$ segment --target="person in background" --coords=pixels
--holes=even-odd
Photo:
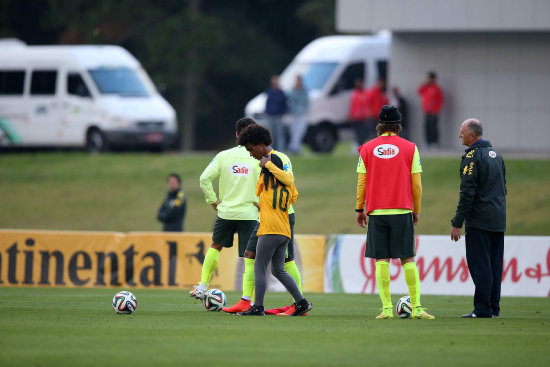
[[[271,77],[271,88],[266,91],[267,97],[265,111],[267,117],[268,127],[273,134],[274,144],[275,149],[282,151],[286,151],[286,140],[283,121],[283,116],[287,111],[287,97],[284,92],[280,88],[278,74]]]
[[[408,104],[406,100],[402,95],[398,87],[394,86],[392,89],[392,94],[390,100],[390,104],[394,105],[400,111],[401,115],[401,121],[402,131],[400,135],[403,138],[409,140],[409,135],[408,112]]]
[[[420,85],[417,91],[421,98],[421,106],[425,116],[425,131],[426,141],[429,148],[435,147],[439,147],[439,137],[438,124],[439,114],[443,104],[443,94],[441,88],[436,84],[437,77],[436,73],[432,71],[428,73],[427,79],[424,83]]]
[[[363,85],[364,81],[360,77],[354,80],[354,88],[351,94],[350,103],[350,107],[348,119],[352,124],[355,135],[357,147],[363,144],[367,136],[366,127],[366,122],[368,115],[367,95]]]
[[[166,198],[162,204],[158,211],[157,218],[159,221],[163,223],[163,231],[168,232],[181,232],[185,229],[183,224],[186,211],[187,200],[181,187],[181,177],[175,173],[170,173],[167,178],[167,182],[168,192]]]
[[[366,127],[367,131],[366,136],[367,139],[371,139],[376,137],[376,127],[378,123],[378,116],[383,106],[389,103],[386,93],[385,94],[386,84],[385,79],[379,77],[375,85],[366,91],[367,105],[367,118]]]
[[[296,78],[295,85],[289,94],[288,99],[288,105],[291,118],[290,124],[291,132],[291,138],[289,146],[289,151],[296,154],[300,154],[302,147],[302,141],[307,129],[307,115],[309,104],[308,92],[303,83],[302,77],[299,74]]]
[[[500,299],[503,268],[504,234],[506,227],[506,197],[507,193],[504,162],[500,154],[496,152],[488,140],[483,139],[483,129],[480,120],[471,118],[464,121],[460,128],[459,137],[464,145],[468,147],[465,152],[460,167],[460,195],[455,216],[452,220],[451,239],[457,242],[460,238],[462,225],[465,221],[465,229],[466,257],[470,274],[475,285],[474,302],[474,310],[462,316],[464,318],[499,318],[500,312]]]

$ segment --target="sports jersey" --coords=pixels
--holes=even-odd
[[[293,171],[291,162],[288,156],[285,154],[281,152],[273,150],[272,150],[268,153],[270,154],[274,154],[278,156],[281,160],[283,164],[283,171],[289,173],[294,177],[293,175]],[[292,205],[291,204],[289,210],[288,208],[288,213],[289,215],[295,213],[294,209]],[[271,173],[274,173],[275,177],[279,179],[276,174],[273,172]],[[276,169],[279,169],[274,165],[272,166]]]
[[[395,209],[376,209],[367,214],[372,215],[385,215],[404,214],[409,213],[413,210],[402,208],[397,208]],[[411,170],[411,174],[418,173],[422,173],[422,167],[418,149],[415,144],[414,149],[414,153],[412,161]],[[367,170],[361,157],[360,156],[358,163],[357,169],[357,173],[362,173],[366,174]],[[386,133],[380,136],[389,136],[396,134]]]
[[[257,235],[258,236],[269,234],[279,234],[291,238],[291,233],[289,221],[289,216],[288,212],[291,204],[297,200],[298,196],[298,192],[294,184],[284,186],[275,179],[275,186],[270,182],[267,191],[264,184],[264,174],[261,174],[256,186],[256,195],[259,196],[260,214],[261,219]]]
[[[255,193],[255,186],[261,170],[259,166],[259,162],[250,155],[244,146],[239,146],[218,153],[202,173],[200,177],[200,186],[205,195],[206,202],[213,205],[218,199],[212,185],[212,181],[219,176],[219,199],[221,202],[217,208],[219,217],[228,220],[257,220],[258,210],[254,203],[258,203],[258,199]]]

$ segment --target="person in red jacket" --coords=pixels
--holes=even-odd
[[[350,102],[350,107],[348,119],[352,124],[355,134],[356,141],[358,146],[364,143],[367,135],[366,122],[368,115],[368,108],[366,91],[363,86],[363,81],[360,77],[354,80],[354,88],[351,95]]]
[[[425,128],[426,140],[428,147],[439,146],[438,117],[443,104],[443,95],[441,89],[436,82],[437,76],[435,72],[429,71],[426,82],[420,85],[417,91],[421,98],[421,106],[425,115]]]
[[[366,91],[367,105],[368,110],[367,113],[367,127],[368,131],[367,136],[370,139],[376,137],[375,132],[376,126],[378,123],[378,116],[383,106],[389,104],[388,98],[385,92],[386,83],[384,78],[379,78],[376,84],[372,87]]]

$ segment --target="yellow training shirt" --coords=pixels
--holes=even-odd
[[[291,233],[289,221],[289,209],[292,203],[296,201],[298,197],[298,192],[294,184],[283,186],[276,178],[274,187],[270,181],[268,190],[265,189],[264,182],[264,174],[261,174],[256,187],[256,194],[259,198],[260,214],[261,219],[257,235],[278,234],[291,238]]]

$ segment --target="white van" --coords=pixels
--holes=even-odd
[[[387,78],[387,66],[390,50],[391,34],[387,33],[373,36],[329,36],[316,39],[304,47],[280,75],[280,85],[285,92],[289,92],[293,86],[297,74],[302,75],[305,85],[309,91],[310,106],[308,116],[309,127],[305,139],[314,151],[323,152],[330,152],[338,140],[338,129],[342,127],[349,127],[347,120],[349,109],[351,91],[357,78],[363,78],[366,87],[372,86],[379,77]],[[250,116],[262,124],[264,117],[266,94],[262,93],[249,101],[245,108],[245,115]]]
[[[139,62],[127,51],[121,47],[88,45],[74,46],[28,46],[17,40],[0,40],[0,146],[33,146],[86,147],[94,152],[113,146],[132,146],[141,145],[166,147],[175,141],[177,134],[176,112],[158,92]]]

